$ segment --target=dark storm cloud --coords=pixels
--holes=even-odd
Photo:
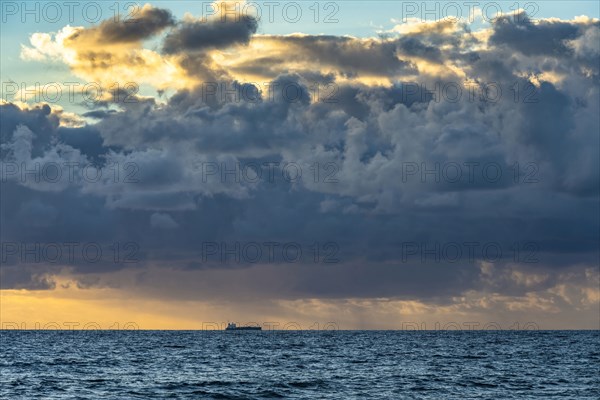
[[[112,149],[103,146],[103,139],[95,128],[91,126],[83,126],[85,127],[76,128],[60,127],[57,131],[57,135],[59,140],[69,146],[80,151],[96,164],[102,163],[104,155]],[[117,150],[117,148],[113,148],[112,150]]]
[[[154,8],[143,8],[140,17],[135,16],[133,19],[120,22],[106,23],[101,27],[102,37],[109,41],[123,42],[134,41],[144,39],[157,33],[169,26],[173,26],[175,21],[169,10]]]
[[[7,289],[43,290],[51,290],[56,287],[56,283],[50,278],[42,273],[42,275],[34,268],[18,265],[19,266],[6,267],[0,268],[0,289],[4,290]],[[48,270],[43,271],[48,273]]]
[[[568,56],[573,51],[566,45],[565,41],[574,39],[578,36],[580,29],[577,25],[569,22],[553,21],[542,21],[538,24],[534,24],[524,12],[513,16],[503,16],[496,19],[493,26],[494,32],[490,39],[492,44],[505,45],[526,55],[551,55],[559,57]]]
[[[202,51],[210,49],[226,47],[231,45],[248,43],[252,35],[257,32],[258,22],[253,17],[243,17],[236,21],[216,19],[205,21],[184,21],[167,35],[163,44],[163,49],[165,53],[169,54],[192,51]]]
[[[18,106],[11,104],[0,104],[0,135],[1,143],[5,144],[9,142],[13,139],[13,133],[20,124],[35,126],[37,134],[32,142],[33,148],[31,153],[35,156],[40,155],[44,147],[49,144],[53,134],[59,123],[58,117],[51,113],[51,109],[49,105],[38,106],[28,110],[21,110]],[[4,156],[6,150],[0,149],[0,150]]]
[[[133,12],[133,16],[128,18],[123,16],[119,19],[114,18],[105,21],[96,28],[81,31],[69,37],[69,40],[74,41],[87,38],[93,38],[100,44],[130,43],[146,39],[158,33],[167,27],[175,25],[175,20],[169,10],[156,8],[146,6]]]
[[[534,288],[542,291],[560,281],[557,275],[575,265],[596,265],[598,245],[598,81],[582,66],[598,55],[591,46],[595,25],[574,29],[560,25],[507,22],[507,26],[496,25],[492,44],[473,53],[454,32],[415,33],[396,40],[366,40],[329,36],[259,37],[288,51],[261,61],[269,71],[281,71],[270,81],[279,87],[294,86],[299,90],[293,102],[276,90],[272,96],[251,83],[235,81],[228,73],[208,66],[206,54],[198,53],[182,58],[185,70],[227,85],[208,97],[200,84],[179,91],[162,104],[141,99],[136,105],[120,104],[117,111],[94,110],[88,115],[101,118],[93,125],[80,128],[59,128],[59,117],[48,108],[21,110],[14,105],[2,105],[2,160],[6,162],[93,161],[132,163],[137,167],[136,182],[104,181],[99,183],[79,182],[50,188],[34,181],[25,183],[12,178],[2,184],[2,239],[25,243],[55,241],[137,242],[141,261],[132,266],[121,263],[75,263],[76,274],[155,266],[168,278],[167,268],[210,271],[231,270],[244,277],[224,294],[221,279],[192,282],[175,293],[158,278],[145,281],[151,291],[167,296],[197,298],[270,296],[274,298],[345,297],[451,298],[471,289],[520,294],[527,291],[503,274],[494,282],[482,279],[480,262],[421,262],[420,257],[403,263],[403,242],[433,247],[438,243],[497,243],[505,252],[496,264],[500,271],[513,270],[513,245],[533,242],[538,245],[536,273],[551,275]],[[499,101],[464,96],[451,102],[434,92],[436,83],[449,83],[442,78],[419,74],[421,86],[398,83],[383,88],[349,80],[337,87],[335,102],[318,102],[310,91],[310,82],[335,83],[336,74],[280,70],[288,62],[316,62],[333,67],[343,76],[414,73],[415,69],[404,55],[439,62],[456,61],[474,81],[497,83],[504,91]],[[248,263],[202,262],[202,242],[228,243],[258,242],[338,243],[340,261],[332,265],[305,263],[259,266]],[[247,41],[255,27],[190,23],[176,27],[165,44],[169,51],[202,50]],[[303,167],[303,181],[250,182],[202,178],[202,163],[226,163],[228,168],[244,162],[294,162]],[[491,163],[502,168],[502,177],[492,183],[478,171],[472,181],[436,180],[431,174],[402,176],[406,164],[431,171],[437,166],[467,162],[482,166]],[[521,29],[548,37],[548,43],[526,55],[513,51]],[[564,82],[532,81],[525,77],[533,70],[550,74],[565,67],[570,73]],[[337,184],[314,180],[310,166],[334,164]],[[513,85],[534,87],[534,103],[513,98]],[[515,172],[514,165],[534,164],[534,183],[523,182],[529,170]],[[578,57],[561,59],[569,47]],[[251,70],[260,72],[260,65],[246,65]],[[450,49],[440,46],[447,35]],[[17,288],[25,278],[11,280]],[[223,30],[229,32],[220,39],[214,36]]]
[[[175,21],[169,10],[154,8],[143,8],[140,17],[136,16],[132,19],[118,22],[110,22],[103,24],[100,28],[102,38],[110,42],[129,42],[144,39],[153,35],[159,32],[165,28],[174,25]]]
[[[408,36],[398,39],[398,46],[405,55],[419,57],[435,62],[440,62],[442,57],[442,52],[436,47],[425,44],[417,38]]]
[[[285,55],[287,61],[301,61],[315,63],[322,66],[328,66],[338,69],[341,73],[349,75],[359,74],[388,75],[396,75],[400,73],[414,73],[417,69],[408,61],[402,60],[399,56],[399,45],[396,41],[371,39],[361,40],[355,38],[323,35],[292,35],[288,36],[265,36],[261,39],[279,46],[286,46],[288,50]],[[405,44],[405,46],[410,47],[410,43]],[[412,47],[418,47],[415,43]]]

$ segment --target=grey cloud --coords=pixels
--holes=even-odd
[[[59,126],[59,121],[57,117],[51,113],[51,109],[49,105],[38,106],[28,110],[22,110],[17,106],[9,103],[7,104],[0,104],[0,132],[1,144],[4,145],[12,141],[14,133],[19,125],[31,126],[35,126],[35,136],[32,142],[32,156],[38,156],[42,153],[44,148],[49,145],[50,141],[55,130]],[[4,157],[6,150],[1,150]]]
[[[76,41],[81,37],[85,38],[93,34],[99,35],[95,38],[100,44],[125,43],[136,42],[150,37],[158,33],[167,27],[175,25],[175,20],[170,11],[165,9],[144,7],[134,12],[132,17],[121,16],[119,20],[115,18],[109,19],[103,22],[98,27],[85,30],[77,33],[68,38],[71,41]]]
[[[20,124],[36,135],[31,139],[32,156],[47,160],[58,142],[79,152],[83,160],[134,162],[139,168],[138,183],[72,184],[53,192],[12,180],[2,184],[2,239],[26,242],[49,240],[133,241],[139,244],[142,259],[138,265],[77,265],[77,274],[152,266],[216,272],[226,269],[240,279],[235,296],[251,297],[267,291],[272,298],[389,296],[398,298],[449,299],[471,289],[520,295],[527,290],[499,271],[495,281],[482,278],[478,263],[402,263],[402,243],[496,242],[508,250],[515,242],[539,244],[537,272],[551,276],[534,288],[543,291],[560,281],[560,272],[596,265],[598,253],[598,99],[599,81],[581,68],[594,53],[582,38],[590,30],[540,25],[523,29],[543,29],[552,46],[526,55],[513,51],[513,27],[494,27],[500,33],[486,50],[461,52],[454,36],[448,39],[453,46],[449,51],[440,45],[444,35],[414,36],[399,42],[330,37],[267,37],[292,45],[289,60],[316,60],[339,69],[342,74],[398,74],[415,71],[398,56],[403,49],[430,59],[461,61],[468,76],[479,82],[495,82],[503,88],[503,98],[496,102],[464,96],[457,102],[436,100],[432,88],[445,80],[421,74],[418,79],[425,87],[414,88],[400,83],[384,88],[351,82],[338,87],[337,102],[323,103],[312,98],[307,81],[334,82],[335,75],[282,71],[273,82],[300,86],[299,101],[289,102],[278,92],[271,100],[262,92],[256,101],[240,95],[238,101],[203,97],[201,87],[192,87],[174,94],[165,105],[148,102],[102,114],[98,123],[82,128],[59,128],[56,118],[46,107],[26,111],[9,104],[2,106],[2,133],[3,160],[14,156],[14,135]],[[254,266],[249,263],[202,263],[199,251],[204,241],[227,242],[268,241],[310,243],[334,241],[340,245],[340,264],[330,265],[302,263],[292,265]],[[304,173],[302,182],[239,182],[203,181],[197,166],[203,163],[271,162],[298,162]],[[408,162],[429,167],[451,163],[496,163],[504,174],[496,183],[484,180],[480,172],[473,181],[449,182],[420,177],[403,181],[402,168]],[[147,290],[167,296],[216,297],[225,281],[216,277],[200,282],[185,282],[190,287],[176,294],[149,277]],[[512,87],[536,83],[522,77],[543,68],[543,72],[570,71],[563,82],[534,85],[536,102],[514,101]],[[334,163],[337,183],[315,182],[310,166]],[[525,170],[514,176],[516,163],[537,165],[536,183],[523,183]],[[218,70],[217,81],[242,92],[257,89],[247,82],[236,82]],[[564,41],[578,42],[580,57],[562,59]],[[510,270],[513,253],[506,249],[496,268]],[[187,58],[190,70],[203,61],[201,56]],[[37,225],[34,233],[26,226]]]
[[[399,43],[393,40],[359,39],[348,37],[321,35],[293,35],[289,36],[265,36],[260,39],[287,46],[286,61],[304,61],[334,68],[341,74],[349,76],[368,74],[379,75],[389,75],[393,76],[403,73],[409,74],[417,72],[415,66],[399,57]],[[410,47],[407,42],[406,47]]]
[[[253,17],[244,17],[236,21],[215,19],[207,21],[196,21],[190,22],[184,21],[167,35],[163,43],[163,51],[168,54],[193,51],[202,51],[210,49],[226,47],[231,45],[248,43],[252,35],[257,31],[258,23]]]
[[[409,56],[419,57],[435,62],[441,62],[442,53],[437,47],[431,46],[425,44],[417,38],[409,36],[406,36],[399,39],[398,42],[399,47],[403,53]]]
[[[554,22],[542,21],[538,24],[534,24],[524,12],[513,16],[503,16],[496,19],[493,26],[494,32],[490,39],[493,44],[502,45],[506,45],[526,55],[550,55],[563,57],[572,53],[570,49],[567,45],[565,41],[575,39],[578,35],[580,29],[576,24],[572,24],[568,22]]]
[[[7,267],[0,268],[0,289],[15,289],[38,290],[51,290],[56,287],[56,283],[49,277],[43,273],[41,275],[38,270],[37,272],[35,267],[28,267],[22,265]],[[51,272],[47,270],[43,272]]]

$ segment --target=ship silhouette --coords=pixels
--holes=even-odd
[[[241,330],[245,330],[243,331],[250,330],[254,331],[261,330],[262,330],[262,327],[258,326],[242,326],[238,327],[235,323],[228,323],[227,327],[225,329],[226,331]]]

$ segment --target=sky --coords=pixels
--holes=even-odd
[[[130,329],[216,329],[231,321],[278,329],[600,329],[600,163],[600,25],[597,1],[493,2],[307,2],[169,2],[5,2],[1,3],[0,116],[0,320],[3,328]]]

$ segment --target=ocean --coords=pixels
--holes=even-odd
[[[2,399],[266,399],[278,398],[316,399],[600,399],[600,331],[272,331],[250,332],[198,331],[19,331],[2,330],[1,335],[1,384],[0,395]]]

